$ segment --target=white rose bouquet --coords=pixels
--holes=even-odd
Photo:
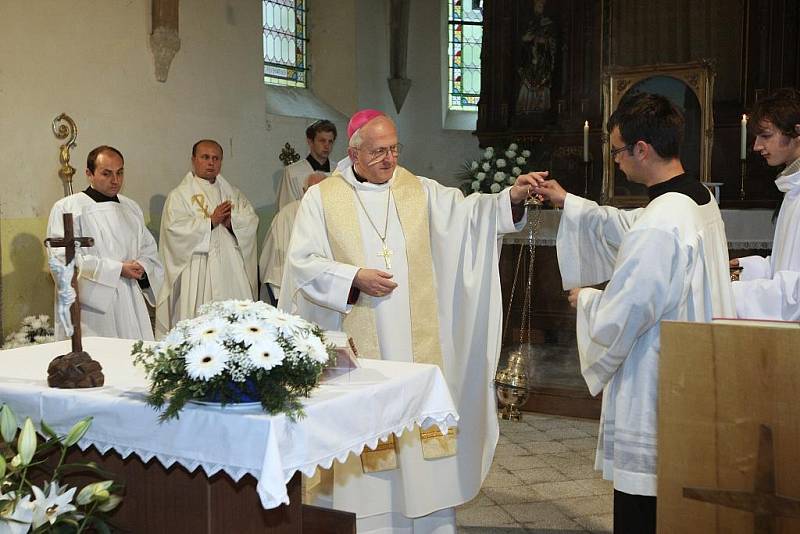
[[[187,401],[194,400],[216,402],[223,404],[259,401],[265,411],[272,414],[282,412],[293,420],[303,415],[300,398],[307,395],[317,384],[322,371],[331,358],[334,349],[325,345],[322,330],[316,325],[261,302],[231,300],[203,305],[197,318],[179,322],[162,341],[148,347],[139,341],[132,350],[136,365],[142,365],[151,383],[148,404],[158,408],[168,405],[161,415],[162,420],[176,418]]]
[[[504,151],[497,150],[493,147],[488,147],[484,150],[481,159],[466,163],[461,176],[464,181],[462,188],[466,195],[476,192],[487,193],[498,193],[504,188],[514,184],[518,176],[529,172],[528,163],[531,153],[526,149],[520,150],[518,143],[511,143]]]

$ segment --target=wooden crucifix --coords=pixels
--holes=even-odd
[[[56,357],[48,367],[48,386],[63,388],[79,388],[99,386],[105,383],[100,364],[92,359],[82,348],[80,303],[78,291],[78,269],[74,268],[72,276],[71,285],[75,292],[75,301],[71,304],[70,315],[73,326],[73,333],[71,337],[71,343],[72,351],[68,354]],[[90,247],[94,245],[94,239],[90,237],[75,237],[73,217],[71,213],[63,213],[63,224],[64,234],[63,238],[46,238],[45,243],[48,247],[65,248],[65,266],[74,260],[77,247]]]

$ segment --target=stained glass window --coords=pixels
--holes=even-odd
[[[266,84],[295,87],[307,87],[308,68],[307,61],[306,6],[305,0],[262,0],[263,45],[264,61],[264,80]]]
[[[480,93],[481,58],[482,35],[483,31],[482,0],[446,0],[448,4],[448,25],[449,83],[448,108],[452,110],[476,111]]]

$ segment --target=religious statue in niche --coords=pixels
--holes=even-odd
[[[522,49],[521,60],[521,65],[518,69],[520,80],[520,86],[516,103],[516,114],[549,111],[551,107],[551,91],[557,46],[557,32],[556,25],[552,19],[544,14],[546,0],[533,0],[534,14],[521,38]]]

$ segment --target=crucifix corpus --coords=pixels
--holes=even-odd
[[[45,238],[45,245],[52,248],[65,248],[65,263],[62,267],[57,260],[51,258],[51,268],[56,275],[58,288],[57,295],[57,303],[58,315],[67,333],[72,330],[71,336],[72,352],[58,356],[51,361],[48,367],[48,386],[59,388],[84,388],[102,386],[105,381],[101,365],[82,349],[81,332],[80,303],[78,293],[77,272],[74,267],[76,247],[92,247],[95,241],[90,237],[78,237],[74,236],[73,218],[71,213],[64,213],[63,218],[64,238]],[[74,294],[68,317],[65,311],[67,300]],[[71,274],[71,280],[67,281]]]

